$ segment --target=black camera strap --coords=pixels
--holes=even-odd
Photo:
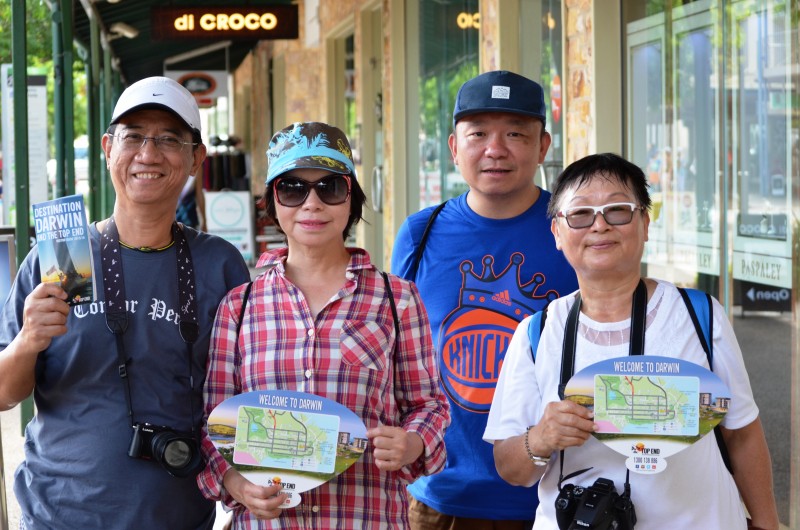
[[[134,426],[134,414],[132,409],[131,390],[127,367],[130,361],[125,352],[123,336],[128,326],[128,317],[126,307],[126,292],[125,288],[118,229],[112,216],[108,220],[102,234],[101,243],[101,253],[102,271],[105,299],[105,313],[107,327],[116,337],[118,363],[118,373],[124,384],[126,401],[130,422]],[[182,229],[175,221],[172,226],[172,234],[176,247],[176,257],[179,303],[179,313],[178,324],[180,336],[187,345],[190,389],[194,389],[192,370],[192,346],[199,334],[199,328],[197,322],[197,307],[195,291],[195,277],[190,249]],[[193,401],[190,395],[191,432],[194,433],[194,420]]]
[[[562,348],[562,361],[559,386],[558,388],[559,398],[563,400],[566,385],[574,373],[577,339],[581,301],[581,296],[579,291],[567,317]],[[647,290],[644,282],[641,278],[633,294],[631,314],[631,328],[629,346],[629,355],[644,355],[646,315],[647,311]],[[592,469],[591,467],[563,476],[565,450],[560,450],[560,472],[558,486],[561,490],[562,482]],[[629,469],[626,474],[625,490],[629,492]]]

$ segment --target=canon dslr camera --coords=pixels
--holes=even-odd
[[[168,427],[136,422],[133,426],[133,434],[128,452],[129,457],[156,461],[172,475],[176,477],[196,476],[202,469],[204,465],[198,441],[193,434],[180,432]]]
[[[635,510],[631,500],[629,487],[621,496],[617,493],[613,481],[605,478],[598,478],[593,485],[587,488],[567,484],[562,487],[555,502],[556,519],[560,530],[598,529],[603,530],[633,530],[636,520]]]

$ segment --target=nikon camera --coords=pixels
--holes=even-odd
[[[617,493],[613,481],[605,478],[598,478],[593,485],[587,488],[567,484],[562,487],[555,502],[556,519],[560,530],[581,530],[585,529],[610,530],[633,530],[636,522],[635,508],[630,498],[630,492],[628,488],[621,496]]]
[[[157,461],[167,472],[176,477],[196,476],[202,469],[204,465],[200,450],[199,444],[194,435],[177,431],[169,427],[137,422],[133,426],[133,434],[128,452],[129,457]]]

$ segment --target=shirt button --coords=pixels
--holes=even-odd
[[[313,337],[315,333],[315,331],[314,329],[310,329],[307,331],[307,335],[310,337]]]
[[[305,377],[308,379],[310,379],[312,375],[312,371],[310,369],[305,371]]]
[[[312,512],[317,513],[315,512],[319,512],[319,506],[316,506],[316,505],[312,507]]]

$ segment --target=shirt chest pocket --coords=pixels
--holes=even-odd
[[[390,351],[393,345],[393,337],[389,331],[376,322],[352,321],[346,321],[341,331],[340,342],[342,362],[354,367],[381,371],[385,369]]]

